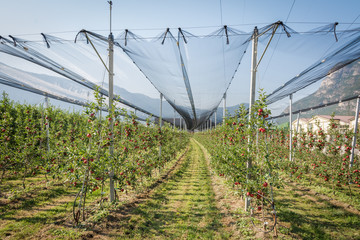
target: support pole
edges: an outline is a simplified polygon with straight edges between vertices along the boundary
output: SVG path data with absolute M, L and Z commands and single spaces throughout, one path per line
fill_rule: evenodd
M 226 112 L 226 93 L 225 91 L 223 98 L 223 124 L 225 124 Z
M 162 123 L 162 107 L 163 95 L 164 94 L 160 93 L 160 110 L 159 123 L 160 129 L 161 131 Z
M 292 94 L 290 94 L 289 97 L 289 159 L 290 161 L 294 160 L 292 158 Z
M 180 125 L 179 129 L 182 130 L 182 120 L 181 116 L 179 117 Z
M 217 110 L 216 108 L 215 115 L 215 127 L 216 129 L 217 121 Z
M 300 111 L 297 116 L 297 121 L 296 132 L 299 133 L 299 125 L 300 115 Z
M 176 117 L 176 111 L 174 107 L 174 114 L 173 125 L 173 129 L 175 129 Z M 174 106 L 175 104 L 175 99 L 174 101 Z
M 300 134 L 299 133 L 299 125 L 300 115 L 300 111 L 297 115 L 297 121 L 296 130 L 297 138 L 298 138 Z M 294 161 L 293 157 L 292 160 Z
M 257 62 L 257 52 L 258 40 L 257 35 L 258 37 L 258 31 L 257 27 L 255 27 L 253 36 L 252 40 L 252 53 L 251 72 L 251 76 L 250 91 L 249 110 L 249 120 L 251 119 L 252 109 L 252 105 L 254 104 L 255 100 L 256 80 L 256 74 L 257 68 L 256 70 Z
M 110 132 L 113 133 L 113 81 L 113 74 L 114 76 L 113 69 L 113 47 L 114 39 L 111 30 L 111 17 L 112 5 L 112 1 L 109 1 L 110 7 L 110 33 L 108 38 L 109 50 L 109 116 L 110 114 L 109 128 Z M 110 175 L 109 173 L 110 181 L 110 201 L 113 202 L 115 201 L 115 197 L 114 178 L 113 180 L 114 174 L 113 166 L 111 163 Z M 110 136 L 110 142 L 109 151 L 111 160 L 112 160 L 114 152 L 113 139 L 113 135 L 112 133 Z
M 251 73 L 250 93 L 249 110 L 249 122 L 251 122 L 252 108 L 253 105 L 255 101 L 256 78 L 257 55 L 258 35 L 258 30 L 255 26 L 254 31 L 252 38 L 252 52 Z M 248 158 L 247 165 L 247 180 L 249 180 L 251 176 L 250 175 L 250 170 L 252 166 L 252 162 L 251 158 Z M 245 198 L 245 211 L 248 211 L 250 204 L 250 199 L 247 195 Z M 248 138 L 248 143 L 250 148 L 251 143 L 250 137 L 250 135 Z M 251 128 L 250 124 L 248 128 Z
M 161 133 L 162 123 L 162 107 L 163 95 L 164 94 L 160 93 L 160 110 L 159 123 L 160 131 Z M 161 158 L 162 151 L 161 146 L 160 144 L 159 149 L 159 158 Z
M 352 168 L 353 166 L 355 150 L 356 142 L 356 138 L 358 127 L 359 110 L 360 104 L 360 96 L 358 96 L 357 100 L 356 111 L 354 127 L 354 134 L 352 143 L 351 156 L 350 161 L 349 168 Z
M 47 145 L 47 151 L 50 152 L 50 143 L 49 128 L 49 123 L 47 113 L 46 116 L 46 129 Z M 45 96 L 45 106 L 46 110 L 48 109 L 49 105 L 49 101 L 47 96 Z

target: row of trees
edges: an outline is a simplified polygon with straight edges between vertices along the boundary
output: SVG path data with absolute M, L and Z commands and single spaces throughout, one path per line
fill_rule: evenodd
M 251 111 L 251 117 L 244 106 L 241 106 L 234 116 L 229 116 L 225 119 L 224 124 L 210 131 L 200 133 L 196 135 L 197 140 L 204 144 L 211 154 L 211 166 L 219 175 L 225 177 L 239 192 L 243 196 L 249 196 L 260 205 L 262 197 L 268 196 L 271 200 L 273 187 L 280 189 L 286 179 L 293 178 L 298 181 L 317 182 L 321 182 L 331 187 L 334 191 L 348 189 L 349 193 L 353 194 L 356 187 L 360 187 L 360 168 L 358 156 L 355 157 L 354 165 L 350 167 L 351 144 L 353 137 L 352 131 L 341 128 L 333 118 L 326 133 L 322 128 L 315 132 L 310 131 L 292 134 L 292 160 L 289 159 L 290 143 L 289 129 L 278 129 L 265 119 L 271 113 L 266 107 L 265 97 L 261 93 L 259 99 L 255 103 Z M 360 147 L 356 145 L 356 153 Z M 360 194 L 356 189 L 355 194 Z
M 0 161 L 1 181 L 4 177 L 23 178 L 23 188 L 26 188 L 26 178 L 35 175 L 44 174 L 47 179 L 53 179 L 57 182 L 75 186 L 81 186 L 77 198 L 80 208 L 85 206 L 86 193 L 96 191 L 104 191 L 104 186 L 111 176 L 116 183 L 118 192 L 126 191 L 128 187 L 135 188 L 142 184 L 144 180 L 152 178 L 154 174 L 159 172 L 167 162 L 174 160 L 178 152 L 185 148 L 188 140 L 187 133 L 173 129 L 167 125 L 161 128 L 148 120 L 144 122 L 137 121 L 135 116 L 128 116 L 125 110 L 113 107 L 111 112 L 105 114 L 101 109 L 108 109 L 102 96 L 95 91 L 96 102 L 90 103 L 83 113 L 69 113 L 51 106 L 46 108 L 23 104 L 17 104 L 9 100 L 4 92 L 0 104 L 0 140 L 1 144 L 0 151 Z M 108 130 L 110 121 L 114 122 L 113 131 Z M 108 152 L 111 144 L 114 153 Z

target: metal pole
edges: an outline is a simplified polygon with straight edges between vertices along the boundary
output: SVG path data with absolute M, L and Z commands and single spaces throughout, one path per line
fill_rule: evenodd
M 297 123 L 296 132 L 299 133 L 299 123 L 300 117 L 300 113 L 299 111 L 297 118 Z
M 299 125 L 300 115 L 300 111 L 297 115 L 297 122 L 296 129 L 296 133 L 298 137 L 297 138 L 299 137 Z M 292 160 L 294 161 L 293 157 Z
M 225 91 L 223 98 L 223 125 L 225 123 L 226 113 L 226 93 Z
M 163 95 L 164 94 L 160 93 L 160 111 L 159 124 L 161 130 L 162 124 L 162 105 Z
M 162 123 L 162 105 L 163 95 L 164 94 L 160 93 L 160 114 L 159 121 L 160 131 L 161 133 Z M 162 148 L 161 150 L 161 144 L 159 147 L 159 158 L 161 158 L 161 152 Z
M 351 156 L 350 165 L 349 163 L 349 168 L 351 168 L 353 167 L 354 157 L 356 141 L 356 138 L 358 126 L 359 110 L 360 100 L 360 96 L 358 96 L 357 101 L 356 111 L 354 127 L 354 134 L 352 143 Z
M 215 127 L 216 129 L 217 121 L 217 110 L 216 108 L 215 115 Z
M 176 111 L 174 107 L 174 114 L 173 125 L 173 129 L 175 129 L 175 125 L 176 121 L 175 123 L 176 119 Z M 174 106 L 175 104 L 175 99 L 174 101 Z
M 180 125 L 179 129 L 182 130 L 182 120 L 181 116 L 179 117 Z
M 249 123 L 251 119 L 252 110 L 252 107 L 255 101 L 256 78 L 257 55 L 258 35 L 258 30 L 255 26 L 254 31 L 252 38 L 252 52 L 251 73 L 250 93 L 249 110 Z M 247 175 L 247 180 L 249 180 L 251 176 L 250 175 L 250 170 L 252 166 L 252 162 L 251 158 L 248 158 L 247 165 L 248 174 Z M 250 204 L 250 198 L 246 195 L 245 202 L 245 211 L 248 211 Z M 249 147 L 251 143 L 250 136 L 248 137 L 248 141 Z M 251 127 L 250 124 L 249 127 Z
M 108 38 L 109 50 L 109 116 L 110 114 L 109 128 L 110 132 L 113 133 L 113 74 L 114 76 L 113 69 L 113 43 L 114 39 L 111 30 L 111 17 L 112 5 L 112 1 L 109 2 L 110 6 L 110 33 Z M 113 202 L 115 201 L 115 197 L 114 178 L 113 180 L 114 174 L 113 166 L 111 163 L 110 176 L 110 201 Z M 113 141 L 113 135 L 112 133 L 110 136 L 110 144 L 109 149 L 110 157 L 112 160 L 114 152 Z
M 46 123 L 46 128 L 47 144 L 47 151 L 50 152 L 50 144 L 49 140 L 50 142 L 49 131 L 49 123 L 47 113 L 46 115 L 46 119 L 45 117 L 46 121 L 45 119 Z M 45 106 L 46 110 L 48 109 L 49 105 L 49 101 L 47 96 L 45 96 Z
M 289 97 L 289 160 L 292 161 L 292 94 L 290 94 Z
M 253 36 L 252 53 L 251 72 L 251 77 L 250 92 L 249 111 L 249 120 L 251 119 L 252 107 L 255 101 L 256 79 L 256 74 L 257 68 L 256 70 L 257 62 L 257 52 L 258 40 L 257 35 L 258 37 L 258 31 L 257 27 L 255 27 Z

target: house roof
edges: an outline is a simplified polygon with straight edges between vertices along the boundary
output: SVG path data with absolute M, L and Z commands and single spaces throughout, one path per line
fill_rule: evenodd
M 310 118 L 300 118 L 299 121 L 308 122 L 312 119 Z M 292 123 L 295 124 L 293 123 L 297 123 L 297 119 L 295 119 Z
M 351 116 L 337 116 L 336 114 L 333 118 L 336 120 L 338 120 L 346 123 L 350 123 L 350 121 L 353 120 L 351 119 L 355 117 Z M 318 116 L 314 116 L 314 118 L 317 117 L 321 117 L 327 119 L 331 120 L 330 119 L 333 117 L 329 115 L 316 115 Z
M 354 116 L 345 116 L 335 115 L 334 118 L 334 120 L 337 120 L 342 122 L 347 123 L 349 124 L 353 119 L 354 121 Z M 316 115 L 312 118 L 300 118 L 299 121 L 308 122 L 311 120 L 316 118 L 319 117 L 330 120 L 333 117 L 330 115 Z M 292 123 L 292 124 L 296 124 L 297 123 L 297 119 L 295 119 Z M 360 114 L 359 115 L 360 117 Z
M 351 121 L 355 120 L 355 116 L 351 116 L 353 117 L 349 120 Z M 359 116 L 360 118 L 360 113 Z
M 301 118 L 298 120 L 307 122 L 311 120 L 311 118 Z

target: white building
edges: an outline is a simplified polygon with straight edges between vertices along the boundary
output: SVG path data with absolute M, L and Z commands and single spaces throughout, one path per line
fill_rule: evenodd
M 317 115 L 311 118 L 300 118 L 299 121 L 299 132 L 304 131 L 318 131 L 320 127 L 322 129 L 326 132 L 329 127 L 332 116 L 328 115 Z M 334 121 L 338 124 L 340 129 L 345 128 L 353 128 L 354 124 L 355 121 L 354 116 L 334 116 Z M 291 123 L 294 131 L 298 130 L 297 129 L 297 119 Z
M 353 116 L 350 120 L 350 121 L 349 127 L 352 129 L 354 129 L 355 123 L 355 116 Z M 358 130 L 360 126 L 360 118 L 358 124 Z

